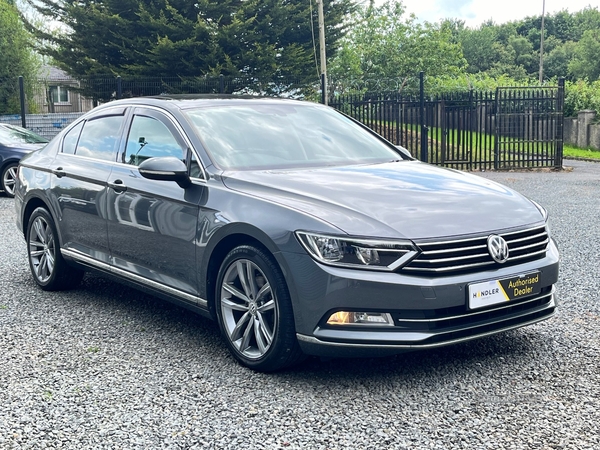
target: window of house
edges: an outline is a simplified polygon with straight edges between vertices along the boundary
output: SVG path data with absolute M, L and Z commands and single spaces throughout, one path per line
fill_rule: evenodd
M 67 88 L 59 86 L 49 86 L 50 98 L 53 103 L 69 103 L 69 92 Z

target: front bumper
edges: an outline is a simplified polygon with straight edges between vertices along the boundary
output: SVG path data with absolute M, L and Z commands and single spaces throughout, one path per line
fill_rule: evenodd
M 294 276 L 290 288 L 292 296 L 298 341 L 305 354 L 321 356 L 383 356 L 412 350 L 438 347 L 478 338 L 532 324 L 549 318 L 555 314 L 557 306 L 554 285 L 558 279 L 559 254 L 552 241 L 544 258 L 524 264 L 456 276 L 432 278 L 409 276 L 397 273 L 369 272 L 360 270 L 342 269 L 320 265 L 305 255 L 287 254 L 286 259 Z M 483 308 L 469 310 L 467 303 L 468 284 L 488 280 L 499 279 L 539 270 L 542 290 L 537 294 Z M 327 325 L 327 318 L 335 311 L 368 311 L 390 313 L 394 320 L 394 326 L 340 325 Z

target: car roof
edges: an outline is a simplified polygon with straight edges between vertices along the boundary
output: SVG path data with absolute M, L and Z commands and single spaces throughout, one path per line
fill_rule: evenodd
M 306 102 L 290 99 L 247 95 L 225 94 L 178 94 L 176 95 L 165 95 L 142 97 L 138 97 L 114 101 L 104 104 L 100 108 L 119 106 L 125 104 L 142 106 L 146 105 L 162 107 L 168 109 L 176 109 L 183 110 L 222 105 L 240 105 L 248 103 L 250 101 L 265 104 L 292 104 L 297 105 L 304 104 L 317 105 L 314 103 Z

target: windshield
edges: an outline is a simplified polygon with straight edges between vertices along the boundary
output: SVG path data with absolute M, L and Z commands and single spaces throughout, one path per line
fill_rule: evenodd
M 30 144 L 47 143 L 48 140 L 26 129 L 6 124 L 0 125 L 0 143 L 5 145 L 18 144 Z
M 330 109 L 307 103 L 255 103 L 250 100 L 247 105 L 222 105 L 185 111 L 215 164 L 223 169 L 240 170 L 332 166 L 372 163 L 403 159 L 392 147 L 346 117 Z

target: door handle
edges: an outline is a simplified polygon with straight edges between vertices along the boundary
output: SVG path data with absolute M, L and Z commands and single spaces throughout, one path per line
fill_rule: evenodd
M 108 182 L 108 186 L 113 189 L 116 193 L 122 193 L 126 191 L 128 186 L 124 185 L 124 184 L 122 180 L 118 179 L 112 182 Z
M 66 173 L 62 167 L 59 167 L 53 170 L 51 172 L 59 178 L 66 176 Z

